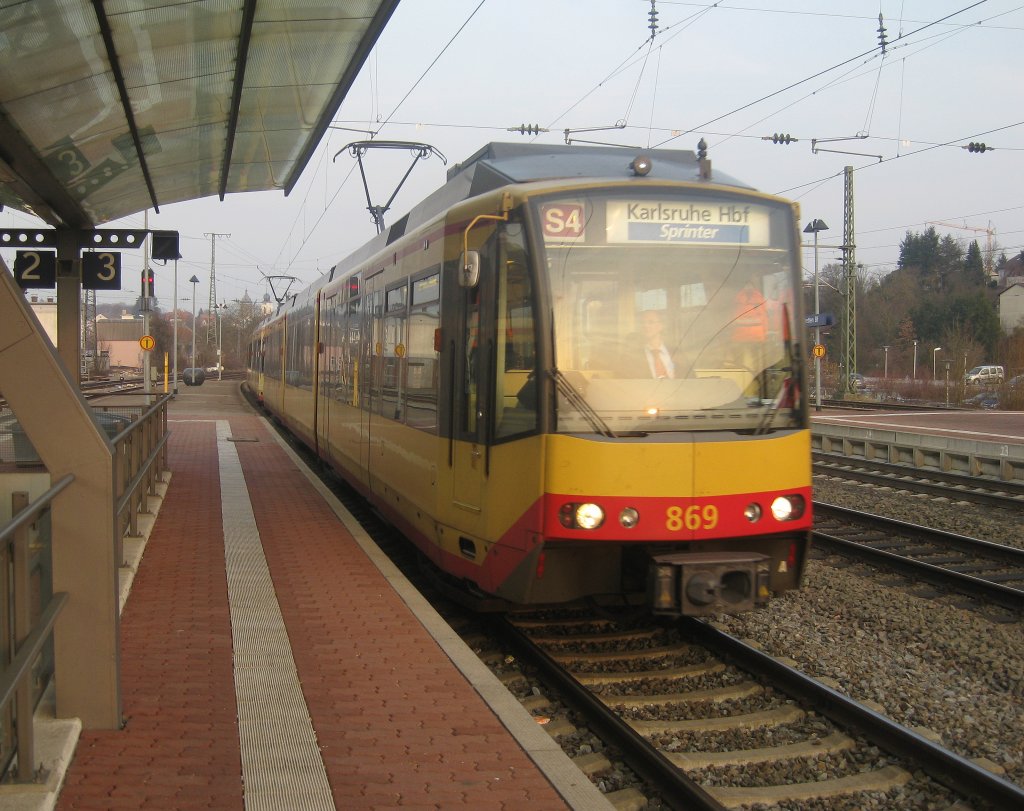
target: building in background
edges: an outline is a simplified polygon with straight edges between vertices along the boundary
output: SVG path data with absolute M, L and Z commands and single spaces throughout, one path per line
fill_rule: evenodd
M 1014 328 L 1024 326 L 1024 283 L 1014 283 L 1002 290 L 999 295 L 999 318 L 1001 328 L 1006 332 L 1011 332 Z
M 45 333 L 53 345 L 57 346 L 57 303 L 56 296 L 34 293 L 27 293 L 26 297 L 31 309 L 38 319 Z
M 121 319 L 108 319 L 102 316 L 97 317 L 96 325 L 98 349 L 101 353 L 106 352 L 109 358 L 109 366 L 111 370 L 121 368 L 142 369 L 144 353 L 140 345 L 140 341 L 144 334 L 144 323 L 142 319 L 124 313 Z

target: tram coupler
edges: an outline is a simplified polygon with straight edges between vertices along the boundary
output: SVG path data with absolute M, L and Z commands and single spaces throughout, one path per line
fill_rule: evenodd
M 647 588 L 647 601 L 652 613 L 673 616 L 703 616 L 718 613 L 738 613 L 751 610 L 767 603 L 769 598 L 770 558 L 764 554 L 743 552 L 701 552 L 695 553 L 677 552 L 653 557 L 648 569 Z

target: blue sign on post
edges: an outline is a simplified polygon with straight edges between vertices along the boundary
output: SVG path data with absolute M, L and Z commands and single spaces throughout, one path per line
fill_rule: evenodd
M 812 328 L 829 327 L 834 325 L 834 315 L 830 313 L 820 313 L 805 316 L 805 326 Z

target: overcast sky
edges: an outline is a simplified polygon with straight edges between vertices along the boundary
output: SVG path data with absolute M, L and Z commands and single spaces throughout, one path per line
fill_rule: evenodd
M 853 165 L 856 260 L 872 275 L 893 270 L 904 235 L 940 221 L 980 231 L 936 225 L 937 230 L 986 246 L 986 229 L 993 229 L 997 254 L 1017 255 L 1024 245 L 1024 1 L 885 0 L 881 1 L 743 0 L 716 3 L 656 1 L 657 31 L 652 40 L 647 0 L 402 0 L 323 143 L 290 196 L 277 192 L 238 194 L 161 207 L 149 227 L 180 231 L 183 259 L 177 264 L 179 307 L 191 309 L 189 276 L 198 275 L 198 308 L 209 302 L 211 232 L 231 235 L 216 239 L 217 299 L 231 303 L 247 292 L 256 300 L 269 291 L 263 275 L 296 276 L 303 287 L 375 234 L 356 162 L 342 148 L 351 141 L 376 138 L 428 143 L 446 157 L 419 161 L 385 219 L 391 223 L 444 181 L 446 170 L 491 141 L 530 141 L 507 128 L 528 124 L 550 129 L 535 140 L 563 144 L 567 127 L 575 138 L 638 147 L 694 149 L 703 136 L 714 168 L 764 191 L 799 201 L 803 223 L 820 217 L 831 229 L 820 234 L 821 264 L 839 260 L 843 233 L 844 167 Z M 374 203 L 386 202 L 411 162 L 408 153 L 377 149 L 363 158 Z M 135 303 L 142 258 L 124 253 L 125 291 L 98 294 L 99 302 Z M 172 267 L 157 269 L 157 293 L 162 309 L 172 307 Z M 16 211 L 0 213 L 1 227 L 37 225 Z M 799 141 L 781 146 L 763 138 L 786 132 Z M 995 148 L 980 155 L 961 148 L 974 140 Z M 142 214 L 108 226 L 142 227 Z M 886 53 L 879 48 L 879 12 L 885 26 Z M 805 267 L 813 267 L 812 251 L 805 249 Z

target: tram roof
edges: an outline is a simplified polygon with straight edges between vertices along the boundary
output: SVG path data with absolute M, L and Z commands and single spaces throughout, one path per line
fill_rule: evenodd
M 208 0 L 155 6 L 142 0 L 48 0 L 6 5 L 0 13 L 0 204 L 32 213 L 53 226 L 87 228 L 149 208 L 216 194 L 274 189 L 291 191 L 400 0 Z
M 700 179 L 700 165 L 696 154 L 688 150 L 664 149 L 645 149 L 617 146 L 563 144 L 528 144 L 491 142 L 464 162 L 453 167 L 448 174 L 449 182 L 461 174 L 472 172 L 470 196 L 507 184 L 584 177 L 592 178 L 627 179 L 633 176 L 630 163 L 640 155 L 649 159 L 652 165 L 649 176 L 652 180 L 693 181 Z M 733 178 L 716 172 L 715 183 L 751 188 Z
M 346 272 L 390 243 L 460 202 L 511 184 L 522 184 L 583 178 L 622 182 L 634 177 L 630 164 L 640 153 L 652 161 L 652 168 L 648 177 L 653 181 L 701 181 L 701 167 L 697 156 L 693 151 L 664 149 L 642 150 L 616 146 L 606 146 L 491 142 L 449 170 L 446 183 L 412 208 L 408 213 L 336 266 L 336 271 Z M 715 184 L 748 189 L 752 187 L 716 170 L 712 178 Z

